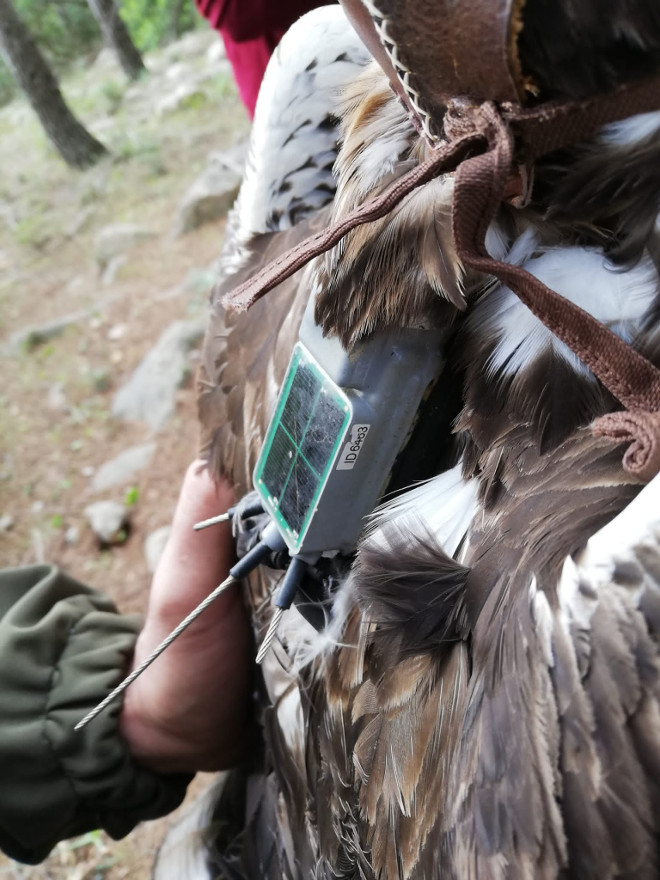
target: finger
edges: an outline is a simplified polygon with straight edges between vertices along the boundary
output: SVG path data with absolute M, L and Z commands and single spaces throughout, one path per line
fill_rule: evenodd
M 203 463 L 196 460 L 187 470 L 180 493 L 170 535 L 153 579 L 151 603 L 161 603 L 160 615 L 182 617 L 226 577 L 233 560 L 233 544 L 228 522 L 199 532 L 193 531 L 193 525 L 198 521 L 225 511 L 234 501 L 233 489 L 226 480 L 215 483 Z

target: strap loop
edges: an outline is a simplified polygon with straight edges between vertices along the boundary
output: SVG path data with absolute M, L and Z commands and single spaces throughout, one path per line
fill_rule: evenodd
M 624 469 L 631 475 L 644 482 L 648 482 L 660 472 L 660 413 L 654 412 L 627 411 L 611 413 L 596 419 L 592 425 L 594 435 L 608 437 L 620 443 L 626 442 L 630 444 L 623 458 Z

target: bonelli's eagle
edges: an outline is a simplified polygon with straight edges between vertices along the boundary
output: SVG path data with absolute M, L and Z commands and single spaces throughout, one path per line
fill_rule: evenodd
M 255 683 L 261 739 L 249 764 L 232 772 L 216 807 L 211 876 L 262 878 L 580 878 L 657 878 L 660 813 L 660 480 L 631 475 L 621 464 L 626 444 L 590 429 L 595 419 L 622 408 L 612 390 L 499 279 L 465 264 L 457 251 L 451 223 L 455 173 L 447 172 L 412 191 L 384 217 L 360 226 L 242 314 L 223 306 L 223 297 L 286 249 L 341 218 L 427 160 L 443 141 L 444 89 L 474 89 L 470 64 L 504 37 L 522 103 L 529 107 L 611 93 L 625 83 L 660 73 L 660 4 L 642 0 L 528 0 L 524 3 L 367 0 L 352 4 L 377 40 L 374 61 L 339 6 L 321 8 L 294 25 L 273 57 L 259 99 L 245 178 L 230 224 L 199 379 L 205 457 L 245 494 L 309 298 L 324 334 L 337 337 L 346 349 L 390 327 L 442 328 L 444 368 L 436 386 L 433 429 L 427 431 L 421 472 L 369 516 L 353 557 L 334 575 L 320 633 L 295 607 L 287 612 Z M 653 363 L 660 366 L 660 88 L 657 107 L 600 125 L 588 138 L 542 155 L 524 170 L 526 198 L 505 198 L 485 234 L 490 257 L 524 269 L 591 315 Z M 272 617 L 272 591 L 281 573 L 263 570 L 245 586 L 258 646 Z M 486 91 L 467 98 L 512 100 Z

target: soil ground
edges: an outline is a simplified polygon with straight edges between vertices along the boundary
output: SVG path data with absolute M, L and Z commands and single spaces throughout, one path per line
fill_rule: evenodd
M 109 157 L 87 172 L 69 170 L 50 147 L 28 105 L 20 99 L 0 110 L 0 370 L 0 517 L 7 514 L 14 523 L 0 534 L 0 566 L 51 561 L 112 596 L 124 612 L 145 610 L 150 580 L 143 542 L 151 531 L 170 522 L 181 476 L 196 450 L 197 428 L 192 381 L 178 392 L 176 414 L 155 437 L 145 425 L 118 422 L 109 414 L 113 396 L 170 323 L 204 310 L 223 234 L 223 219 L 177 238 L 172 233 L 178 204 L 212 151 L 227 149 L 246 136 L 249 124 L 227 67 L 207 77 L 209 52 L 217 54 L 215 33 L 197 31 L 182 41 L 145 58 L 151 74 L 129 86 L 105 49 L 95 64 L 78 70 L 62 84 L 67 100 L 87 126 L 110 148 Z M 63 880 L 141 880 L 148 877 L 153 857 L 171 818 L 143 825 L 118 844 L 99 832 L 60 844 L 43 866 L 22 867 L 0 856 L 0 877 Z M 104 225 L 131 221 L 156 233 L 131 250 L 113 278 L 103 280 L 93 255 L 94 236 Z M 85 521 L 83 510 L 92 501 L 109 497 L 132 502 L 132 528 L 124 544 L 101 550 Z M 130 484 L 95 494 L 90 478 L 96 468 L 130 446 L 154 439 L 158 447 L 151 463 Z M 78 313 L 64 333 L 38 344 L 11 341 L 27 328 Z M 184 83 L 196 83 L 174 109 L 158 111 L 158 102 Z M 194 782 L 195 791 L 209 779 Z

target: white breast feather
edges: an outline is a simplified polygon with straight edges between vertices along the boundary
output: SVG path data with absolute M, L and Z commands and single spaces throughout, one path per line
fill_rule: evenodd
M 400 529 L 402 533 L 420 534 L 420 526 L 435 537 L 445 553 L 454 558 L 478 508 L 478 479 L 465 480 L 461 474 L 462 466 L 460 461 L 455 467 L 433 478 L 410 489 L 393 500 L 385 503 L 373 513 L 365 542 L 384 544 L 383 528 L 392 525 Z
M 514 244 L 505 262 L 522 266 L 549 287 L 594 316 L 627 342 L 634 341 L 635 328 L 639 327 L 657 294 L 658 284 L 656 269 L 647 258 L 628 271 L 623 271 L 594 249 L 573 247 L 557 248 L 538 253 L 533 232 L 527 231 Z M 498 341 L 486 367 L 490 373 L 514 374 L 534 361 L 538 356 L 551 350 L 580 372 L 587 373 L 586 368 L 572 351 L 544 326 L 509 288 L 499 285 L 491 290 L 474 308 L 470 323 L 479 335 Z
M 599 142 L 614 146 L 629 146 L 657 134 L 660 130 L 660 110 L 647 113 L 640 114 L 604 126 L 599 135 Z

